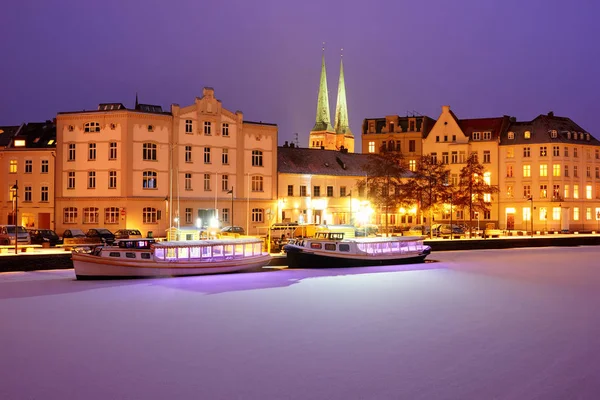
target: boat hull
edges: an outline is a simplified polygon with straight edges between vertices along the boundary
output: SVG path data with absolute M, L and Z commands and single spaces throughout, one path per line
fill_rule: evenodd
M 128 262 L 122 259 L 118 264 L 104 258 L 88 254 L 73 254 L 72 258 L 76 277 L 80 280 L 93 279 L 105 279 L 147 277 L 165 277 L 199 275 L 235 272 L 262 267 L 270 261 L 270 255 L 264 254 L 259 256 L 241 259 L 227 260 L 216 262 L 170 262 L 140 261 Z
M 301 249 L 294 248 L 287 246 L 286 248 L 288 267 L 315 268 L 357 267 L 407 264 L 422 263 L 430 252 L 429 248 L 420 253 L 399 256 L 383 257 L 363 256 L 357 255 L 342 257 L 338 255 L 328 255 L 320 253 L 308 252 Z

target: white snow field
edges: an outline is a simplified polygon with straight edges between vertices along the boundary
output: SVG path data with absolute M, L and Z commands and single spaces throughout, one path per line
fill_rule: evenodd
M 0 273 L 0 399 L 442 399 L 600 399 L 600 247 L 577 247 L 447 252 L 434 253 L 428 258 L 439 261 L 418 265 L 322 270 L 301 269 L 148 280 L 76 281 L 72 270 Z

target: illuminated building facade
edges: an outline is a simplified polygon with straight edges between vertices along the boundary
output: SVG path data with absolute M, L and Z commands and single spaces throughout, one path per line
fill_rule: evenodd
M 136 103 L 134 109 L 128 109 L 120 103 L 100 104 L 97 110 L 59 113 L 57 117 L 56 196 L 56 229 L 58 233 L 68 228 L 105 227 L 113 231 L 122 228 L 137 228 L 145 234 L 151 232 L 156 236 L 163 236 L 168 228 L 206 226 L 210 224 L 230 225 L 233 215 L 233 224 L 244 227 L 250 234 L 267 224 L 276 206 L 276 167 L 277 125 L 267 123 L 244 121 L 242 112 L 227 111 L 215 97 L 213 88 L 204 88 L 202 97 L 185 108 L 173 103 L 170 112 L 164 112 L 160 106 Z
M 52 121 L 37 123 L 29 123 L 11 127 L 0 127 L 0 181 L 2 185 L 0 193 L 0 224 L 14 224 L 15 208 L 17 212 L 17 224 L 30 229 L 50 229 L 54 227 L 54 176 L 56 145 L 56 124 Z
M 278 147 L 278 172 L 279 176 L 278 191 L 278 222 L 286 222 L 335 224 L 358 224 L 370 222 L 374 217 L 369 204 L 362 191 L 358 190 L 358 182 L 367 178 L 362 168 L 369 160 L 367 154 L 359 154 L 342 151 L 300 148 L 293 146 Z

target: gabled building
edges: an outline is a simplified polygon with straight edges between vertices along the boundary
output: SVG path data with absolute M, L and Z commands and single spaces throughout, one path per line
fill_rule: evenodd
M 424 138 L 423 143 L 423 153 L 431 156 L 435 161 L 447 164 L 450 171 L 450 179 L 449 184 L 455 186 L 459 184 L 460 170 L 466 166 L 467 159 L 472 154 L 476 154 L 478 161 L 485 166 L 484 180 L 489 184 L 498 186 L 499 182 L 499 166 L 498 147 L 501 135 L 508 129 L 509 121 L 509 116 L 487 118 L 467 119 L 460 119 L 451 111 L 449 106 L 443 106 L 442 111 L 434 126 Z M 485 227 L 485 223 L 498 223 L 498 195 L 490 196 L 489 200 L 493 204 L 490 210 L 478 216 L 482 226 Z M 470 220 L 470 215 L 464 215 L 463 210 L 453 208 L 452 221 L 465 221 Z
M 500 190 L 500 227 L 508 229 L 527 230 L 542 231 L 600 231 L 600 142 L 584 129 L 567 117 L 558 117 L 551 112 L 546 115 L 541 115 L 530 121 L 520 121 L 512 120 L 507 131 L 500 136 L 499 154 L 501 162 L 499 186 Z
M 278 147 L 278 221 L 286 222 L 332 224 L 366 223 L 371 219 L 370 207 L 363 193 L 358 190 L 357 183 L 367 177 L 362 168 L 369 162 L 369 155 L 350 153 L 345 150 L 341 151 L 299 148 L 286 143 L 283 147 Z
M 15 127 L 0 127 L 0 181 L 3 187 L 0 193 L 0 224 L 15 224 L 15 211 L 17 211 L 16 223 L 30 229 L 48 229 L 54 227 L 54 161 L 56 153 L 56 124 L 52 121 L 36 123 L 28 123 Z

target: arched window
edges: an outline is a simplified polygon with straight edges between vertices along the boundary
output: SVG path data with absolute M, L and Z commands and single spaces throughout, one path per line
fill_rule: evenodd
M 156 224 L 157 222 L 157 210 L 154 208 L 150 207 L 146 207 L 144 208 L 143 209 L 143 223 L 146 224 Z
M 143 160 L 148 161 L 156 161 L 157 159 L 157 147 L 155 143 L 143 143 Z
M 67 207 L 63 209 L 63 223 L 68 224 L 72 224 L 77 223 L 77 208 L 73 207 Z
M 156 189 L 157 187 L 157 173 L 154 171 L 143 171 L 143 188 L 146 189 Z
M 117 207 L 107 207 L 109 208 L 105 208 L 105 224 L 117 224 L 119 221 L 119 208 Z
M 99 222 L 98 219 L 98 208 L 92 207 L 87 207 L 89 208 L 84 208 L 83 213 L 83 223 L 86 224 L 90 223 L 92 224 L 96 224 Z
M 263 177 L 261 176 L 252 176 L 252 192 L 262 192 L 263 190 Z
M 265 209 L 259 208 L 253 208 L 252 210 L 251 219 L 252 217 L 252 222 L 263 222 L 264 210 Z
M 100 124 L 97 122 L 88 122 L 84 124 L 84 132 L 100 132 Z

